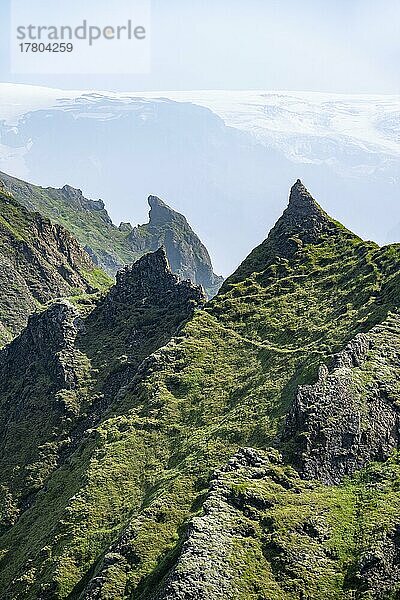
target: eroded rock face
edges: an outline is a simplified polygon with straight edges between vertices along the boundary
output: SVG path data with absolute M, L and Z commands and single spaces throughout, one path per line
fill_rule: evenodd
M 167 333 L 167 337 L 175 331 L 174 322 L 176 327 L 192 314 L 196 306 L 203 304 L 206 300 L 203 290 L 189 281 L 182 281 L 171 271 L 164 248 L 160 248 L 156 252 L 145 255 L 132 265 L 126 267 L 117 273 L 116 282 L 88 318 L 85 327 L 89 336 L 92 329 L 99 329 L 101 325 L 104 329 L 93 333 L 93 335 L 108 335 L 113 329 L 120 328 L 127 339 L 125 349 L 135 346 L 134 340 L 138 338 L 141 332 L 149 338 L 149 332 L 158 330 L 159 334 Z
M 372 460 L 386 461 L 393 449 L 398 447 L 400 440 L 400 405 L 395 383 L 400 375 L 400 318 L 394 315 L 382 324 L 372 329 L 370 333 L 357 335 L 343 351 L 334 356 L 331 367 L 321 366 L 317 383 L 300 387 L 292 408 L 287 418 L 283 439 L 293 444 L 293 456 L 296 464 L 303 476 L 309 479 L 317 479 L 328 484 L 338 483 Z
M 121 301 L 126 302 L 129 298 L 134 299 L 140 298 L 143 302 L 150 301 L 154 303 L 158 303 L 161 296 L 165 294 L 174 294 L 180 301 L 184 300 L 196 302 L 205 302 L 205 297 L 200 287 L 195 285 L 189 280 L 180 281 L 177 275 L 172 272 L 164 248 L 161 247 L 154 252 L 145 255 L 134 264 L 123 269 L 117 273 L 116 280 L 116 285 L 110 290 L 106 302 L 110 304 Z
M 58 224 L 54 224 L 37 213 L 30 213 L 10 195 L 0 190 L 0 211 L 2 219 L 0 223 L 0 344 L 13 338 L 27 323 L 28 316 L 42 304 L 54 299 L 81 294 L 91 294 L 95 292 L 95 266 L 88 255 L 79 245 L 75 238 L 66 230 Z
M 85 326 L 79 339 L 79 346 L 90 358 L 95 366 L 100 364 L 105 371 L 103 391 L 106 404 L 111 401 L 120 388 L 128 383 L 135 374 L 141 362 L 169 341 L 185 320 L 191 317 L 195 309 L 207 301 L 202 288 L 188 281 L 180 281 L 178 277 L 171 272 L 164 249 L 145 255 L 131 266 L 126 267 L 117 274 L 116 282 L 109 292 L 85 321 Z
M 141 252 L 156 251 L 160 246 L 164 246 L 171 269 L 175 273 L 182 279 L 188 279 L 198 285 L 202 285 L 209 298 L 215 295 L 223 282 L 223 278 L 214 274 L 210 257 L 206 248 L 191 228 L 185 217 L 172 209 L 162 200 L 155 196 L 149 196 L 148 200 L 150 208 L 148 224 L 138 226 L 132 230 L 128 237 L 129 242 L 134 250 Z
M 41 363 L 54 379 L 54 384 L 61 387 L 72 388 L 75 382 L 72 366 L 71 355 L 74 351 L 74 345 L 81 321 L 78 311 L 67 301 L 62 301 L 54 304 L 46 311 L 32 315 L 28 321 L 28 325 L 19 338 L 0 352 L 0 368 L 5 378 L 14 373 L 20 375 L 28 372 L 31 365 L 36 367 Z
M 29 497 L 40 489 L 45 478 L 57 465 L 60 450 L 68 443 L 68 433 L 79 412 L 79 397 L 75 392 L 82 379 L 82 363 L 74 345 L 81 321 L 77 311 L 70 303 L 63 301 L 53 305 L 46 311 L 31 316 L 24 332 L 0 352 L 0 467 L 3 489 L 7 490 L 8 508 L 0 517 L 0 528 L 12 525 L 21 510 L 21 502 L 25 497 L 25 507 L 29 505 Z
M 241 448 L 225 466 L 215 473 L 210 485 L 210 492 L 203 506 L 203 514 L 192 519 L 187 529 L 180 554 L 175 566 L 164 582 L 159 592 L 155 595 L 154 600 L 222 600 L 238 597 L 239 593 L 231 563 L 231 558 L 235 553 L 235 544 L 248 536 L 245 523 L 240 521 L 241 510 L 246 510 L 246 503 L 252 504 L 252 500 L 249 496 L 240 504 L 240 497 L 233 497 L 230 489 L 224 481 L 225 474 L 245 473 L 248 478 L 259 478 L 266 474 L 270 457 L 251 448 Z M 273 459 L 278 458 L 274 454 Z

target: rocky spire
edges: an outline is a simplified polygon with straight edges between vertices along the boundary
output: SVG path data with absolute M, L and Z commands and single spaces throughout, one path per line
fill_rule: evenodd
M 292 187 L 290 191 L 289 202 L 287 207 L 271 232 L 283 225 L 289 234 L 292 233 L 288 228 L 299 234 L 312 230 L 316 233 L 325 227 L 333 223 L 329 216 L 323 210 L 315 200 L 307 189 L 303 184 L 299 178 Z
M 176 212 L 157 196 L 151 195 L 148 198 L 148 202 L 150 207 L 149 220 L 151 225 L 162 225 L 172 220 L 179 220 L 183 222 L 187 223 L 186 218 L 181 214 Z
M 206 301 L 202 288 L 188 281 L 182 281 L 171 271 L 164 248 L 160 247 L 156 252 L 146 254 L 132 265 L 126 267 L 117 273 L 116 282 L 102 302 L 94 312 L 110 323 L 120 319 L 131 313 L 136 308 L 143 310 L 147 307 L 157 308 L 164 310 L 168 307 L 174 306 L 173 311 L 182 316 L 182 320 L 191 314 L 195 306 Z
M 286 210 L 298 216 L 307 217 L 313 216 L 315 217 L 326 218 L 326 215 L 307 189 L 303 184 L 300 179 L 297 179 L 290 192 L 288 209 Z
M 111 291 L 120 295 L 126 292 L 149 296 L 147 295 L 151 294 L 158 295 L 181 288 L 186 290 L 193 300 L 200 301 L 204 300 L 203 293 L 201 287 L 193 284 L 189 281 L 180 281 L 177 275 L 172 273 L 164 247 L 160 247 L 158 250 L 144 255 L 132 265 L 126 267 L 117 273 L 116 280 L 116 284 Z
M 206 299 L 202 288 L 188 281 L 181 281 L 170 269 L 164 249 L 160 248 L 155 252 L 144 255 L 137 262 L 117 273 L 116 283 L 102 301 L 85 321 L 85 330 L 80 342 L 87 353 L 103 364 L 113 364 L 113 360 L 119 361 L 121 356 L 127 357 L 116 374 L 109 373 L 105 381 L 104 390 L 106 401 L 111 400 L 117 389 L 131 380 L 141 362 L 151 354 L 170 341 L 185 321 L 192 316 L 196 307 L 205 303 Z
M 342 226 L 338 225 L 318 204 L 303 184 L 298 178 L 290 190 L 288 206 L 269 233 L 268 237 L 256 248 L 250 253 L 237 270 L 225 283 L 222 289 L 231 284 L 241 280 L 253 272 L 261 272 L 281 258 L 290 260 L 305 246 L 311 244 L 318 244 L 324 236 L 347 235 L 353 237 L 357 237 Z
M 270 247 L 276 255 L 288 258 L 303 245 L 318 243 L 322 235 L 329 235 L 337 232 L 337 225 L 319 205 L 299 179 L 298 179 L 291 189 L 289 199 L 289 204 L 271 231 L 265 243 Z

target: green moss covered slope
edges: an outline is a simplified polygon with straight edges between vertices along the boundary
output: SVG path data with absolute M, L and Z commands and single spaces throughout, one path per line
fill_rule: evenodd
M 73 397 L 63 392 L 63 398 L 80 416 L 69 425 L 67 442 L 50 469 L 41 466 L 42 484 L 29 496 L 25 478 L 15 478 L 15 469 L 3 469 L 5 518 L 1 537 L 0 598 L 136 599 L 147 600 L 197 599 L 226 600 L 233 598 L 272 600 L 318 598 L 396 598 L 399 586 L 400 539 L 399 532 L 400 476 L 397 453 L 399 441 L 399 246 L 380 247 L 357 237 L 326 215 L 299 181 L 292 188 L 288 208 L 266 239 L 243 263 L 212 301 L 204 306 L 196 292 L 174 285 L 156 254 L 147 277 L 123 278 L 83 323 L 69 347 L 82 368 L 75 380 Z M 37 392 L 37 405 L 44 401 L 51 416 L 55 410 L 54 392 L 49 386 L 45 399 Z M 45 430 L 35 447 L 40 451 L 50 439 Z M 18 412 L 12 420 L 16 429 L 23 420 Z M 12 386 L 18 386 L 19 376 L 15 373 Z M 10 410 L 3 403 L 4 419 Z M 7 438 L 11 453 L 13 438 Z M 9 368 L 6 354 L 3 368 Z
M 14 337 L 26 325 L 29 314 L 43 307 L 48 301 L 63 297 L 75 297 L 78 302 L 108 288 L 111 282 L 108 276 L 94 264 L 72 235 L 62 227 L 54 224 L 37 213 L 31 213 L 0 185 L 0 346 Z

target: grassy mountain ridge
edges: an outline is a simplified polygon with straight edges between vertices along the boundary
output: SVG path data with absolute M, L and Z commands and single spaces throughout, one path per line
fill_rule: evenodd
M 227 281 L 216 297 L 191 315 L 173 302 L 157 322 L 153 313 L 160 315 L 156 292 L 158 276 L 135 280 L 132 288 L 121 280 L 116 302 L 104 299 L 98 318 L 90 316 L 70 348 L 86 360 L 88 378 L 84 386 L 78 380 L 75 394 L 84 389 L 96 394 L 97 409 L 89 411 L 64 460 L 55 464 L 30 504 L 20 506 L 20 512 L 0 538 L 2 553 L 0 584 L 3 598 L 124 598 L 168 600 L 173 598 L 242 599 L 347 598 L 395 598 L 400 579 L 396 566 L 400 552 L 397 530 L 400 478 L 396 451 L 399 441 L 398 415 L 400 246 L 382 247 L 363 241 L 327 216 L 299 181 L 292 188 L 288 207 L 268 237 Z M 147 328 L 181 315 L 180 322 L 156 342 L 157 349 L 146 348 L 135 362 L 138 325 Z M 389 422 L 393 423 L 390 437 L 373 424 Z M 5 497 L 13 517 L 12 477 Z M 125 331 L 123 324 L 131 314 L 133 321 Z M 120 329 L 112 327 L 115 309 Z M 335 485 L 326 484 L 326 473 L 335 480 Z M 343 419 L 343 405 L 350 411 Z
M 92 261 L 69 232 L 59 225 L 55 225 L 37 213 L 31 213 L 15 200 L 13 196 L 0 187 L 0 332 L 0 345 L 9 340 L 25 326 L 29 314 L 42 307 L 49 301 L 58 297 L 89 296 L 107 288 L 111 281 Z
M 0 353 L 0 373 L 1 421 L 3 425 L 0 438 L 2 449 L 0 468 L 17 492 L 16 497 L 26 499 L 37 485 L 31 488 L 33 468 L 25 463 L 41 453 L 44 462 L 44 474 L 40 474 L 40 461 L 35 467 L 38 481 L 48 476 L 48 461 L 53 451 L 65 453 L 73 430 L 81 419 L 96 420 L 97 413 L 102 411 L 114 385 L 122 386 L 122 374 L 128 379 L 132 377 L 143 359 L 170 339 L 184 319 L 191 315 L 196 304 L 205 301 L 201 289 L 187 282 L 180 282 L 170 271 L 164 251 L 160 249 L 153 254 L 146 255 L 131 267 L 119 272 L 115 284 L 89 315 L 83 317 L 74 306 L 65 300 L 54 303 L 47 310 L 32 315 L 29 319 L 27 329 Z M 94 334 L 104 328 L 107 332 L 102 339 Z M 154 297 L 157 289 L 157 298 L 149 304 L 146 294 Z M 90 369 L 103 378 L 95 382 Z M 30 425 L 33 420 L 35 427 L 30 436 Z M 137 311 L 129 310 L 133 303 L 137 305 Z M 14 471 L 18 472 L 18 478 L 10 476 Z M 119 355 L 122 350 L 127 353 L 123 356 Z M 12 451 L 14 443 L 18 448 Z
M 101 200 L 91 200 L 84 197 L 81 191 L 68 185 L 60 189 L 45 188 L 25 182 L 0 172 L 0 180 L 5 189 L 13 193 L 28 210 L 37 211 L 66 228 L 76 237 L 97 265 L 113 276 L 125 265 L 133 263 L 145 253 L 157 250 L 162 244 L 166 247 L 167 255 L 173 271 L 184 279 L 190 279 L 196 284 L 202 284 L 210 298 L 218 291 L 223 279 L 213 273 L 210 256 L 201 241 L 191 228 L 184 216 L 171 209 L 161 200 L 154 196 L 149 196 L 150 212 L 149 223 L 135 227 L 127 223 L 123 223 L 118 227 L 113 224 Z

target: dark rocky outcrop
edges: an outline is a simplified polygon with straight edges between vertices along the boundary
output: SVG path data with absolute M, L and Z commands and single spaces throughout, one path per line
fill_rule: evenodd
M 74 343 L 82 320 L 76 308 L 67 301 L 60 301 L 53 304 L 46 310 L 40 313 L 36 313 L 29 317 L 27 327 L 16 340 L 0 352 L 0 368 L 3 376 L 1 380 L 3 389 L 3 394 L 11 378 L 27 373 L 39 363 L 43 364 L 57 387 L 73 388 L 76 383 L 72 368 Z M 22 381 L 22 388 L 26 387 Z
M 300 387 L 287 419 L 282 441 L 290 440 L 293 451 L 293 459 L 303 476 L 310 479 L 317 479 L 327 484 L 337 484 L 372 460 L 385 461 L 400 444 L 400 397 L 396 390 L 395 382 L 399 372 L 400 358 L 400 320 L 398 315 L 394 315 L 367 334 L 360 334 L 350 341 L 344 350 L 333 357 L 330 368 L 321 365 L 317 383 Z
M 202 288 L 188 281 L 182 281 L 172 272 L 164 249 L 160 248 L 157 252 L 146 254 L 131 266 L 126 267 L 117 273 L 115 284 L 88 317 L 85 321 L 84 330 L 79 338 L 79 346 L 90 358 L 93 364 L 101 368 L 103 372 L 104 386 L 103 391 L 110 400 L 119 388 L 130 380 L 143 360 L 168 342 L 185 320 L 191 317 L 196 307 L 200 306 L 207 301 Z
M 157 252 L 145 254 L 134 264 L 126 267 L 117 273 L 116 282 L 83 322 L 83 326 L 77 340 L 77 346 L 89 359 L 96 371 L 97 387 L 100 392 L 92 411 L 92 418 L 97 419 L 124 390 L 125 386 L 129 384 L 142 369 L 145 373 L 151 361 L 157 362 L 157 351 L 165 345 L 177 334 L 184 323 L 192 317 L 195 311 L 203 306 L 207 300 L 202 287 L 195 285 L 189 281 L 182 281 L 171 271 L 164 248 L 160 248 Z
M 189 307 L 190 302 L 204 302 L 205 298 L 200 288 L 188 280 L 180 280 L 178 276 L 172 272 L 165 249 L 161 247 L 155 251 L 146 254 L 132 265 L 126 267 L 116 274 L 116 283 L 110 290 L 101 306 L 105 311 L 122 303 L 136 302 L 140 299 L 141 303 L 149 302 L 162 304 L 162 296 L 175 293 L 179 301 L 187 301 Z
M 202 285 L 209 297 L 215 296 L 224 279 L 213 273 L 211 261 L 208 251 L 191 228 L 185 217 L 172 209 L 159 198 L 155 196 L 149 196 L 148 201 L 150 206 L 149 223 L 133 229 L 128 238 L 129 242 L 138 252 L 149 251 L 154 251 L 161 246 L 164 246 L 172 271 L 183 279 L 188 279 L 198 285 Z
M 69 441 L 68 436 L 73 422 L 79 413 L 82 396 L 77 390 L 85 375 L 85 365 L 74 345 L 81 321 L 78 311 L 67 301 L 54 303 L 48 310 L 30 317 L 26 329 L 11 344 L 0 351 L 0 468 L 3 490 L 7 488 L 9 508 L 2 515 L 1 526 L 7 526 L 13 523 L 22 508 L 26 509 L 30 502 L 30 497 L 40 489 L 49 473 L 56 467 L 60 451 Z

